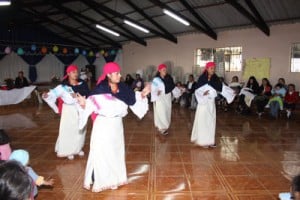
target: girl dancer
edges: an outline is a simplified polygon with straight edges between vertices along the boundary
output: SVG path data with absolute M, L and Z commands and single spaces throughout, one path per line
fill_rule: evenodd
M 103 69 L 103 73 L 98 80 L 97 86 L 91 93 L 88 99 L 78 95 L 78 100 L 83 109 L 80 113 L 81 117 L 80 127 L 84 127 L 90 114 L 94 113 L 94 120 L 91 137 L 90 146 L 90 150 L 85 173 L 84 184 L 84 188 L 89 189 L 93 183 L 92 190 L 94 192 L 99 192 L 108 189 L 115 189 L 119 186 L 123 185 L 127 183 L 127 178 L 125 160 L 124 133 L 122 118 L 126 116 L 128 107 L 140 118 L 144 116 L 148 110 L 148 101 L 146 97 L 150 90 L 149 86 L 145 87 L 142 92 L 135 92 L 124 83 L 119 81 L 121 77 L 119 64 L 112 62 L 110 62 L 105 65 Z
M 78 78 L 78 67 L 74 65 L 70 65 L 66 70 L 66 75 L 63 80 L 61 84 L 47 93 L 43 94 L 43 98 L 56 113 L 60 112 L 55 103 L 58 98 L 62 99 L 63 102 L 61 110 L 61 118 L 60 122 L 59 133 L 56 143 L 55 147 L 55 151 L 58 157 L 67 157 L 71 160 L 74 159 L 74 155 L 84 156 L 84 152 L 82 150 L 85 140 L 86 131 L 86 127 L 81 130 L 79 128 L 78 121 L 79 123 L 78 112 L 78 106 L 76 96 L 76 92 L 83 96 L 87 96 L 89 93 L 88 85 L 82 80 Z

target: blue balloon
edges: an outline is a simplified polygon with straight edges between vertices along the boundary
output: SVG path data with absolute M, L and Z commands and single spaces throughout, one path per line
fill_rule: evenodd
M 36 45 L 32 44 L 34 45 L 31 45 L 31 51 L 36 51 L 37 48 Z
M 82 52 L 82 56 L 83 54 L 84 56 L 87 54 L 86 50 L 83 50 Z
M 74 51 L 75 54 L 79 54 L 79 49 L 77 48 L 75 48 Z

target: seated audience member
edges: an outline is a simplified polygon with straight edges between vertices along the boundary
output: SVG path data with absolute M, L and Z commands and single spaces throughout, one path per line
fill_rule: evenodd
M 87 74 L 86 69 L 82 68 L 80 72 L 80 79 L 86 82 L 87 82 L 88 77 Z
M 278 81 L 279 84 L 282 84 L 286 91 L 288 90 L 288 84 L 287 86 L 284 78 L 279 78 Z
M 24 74 L 23 71 L 20 71 L 18 74 L 18 76 L 15 80 L 15 87 L 17 88 L 21 88 L 29 86 L 28 80 L 27 80 L 25 76 L 24 78 Z
M 218 92 L 218 96 L 216 98 L 216 102 L 218 106 L 226 112 L 228 109 L 228 104 L 226 100 L 221 94 L 222 93 Z M 228 85 L 225 81 L 224 77 L 219 77 L 221 83 L 224 85 L 228 86 Z
M 279 195 L 279 199 L 282 200 L 300 200 L 300 175 L 299 175 L 295 177 L 294 177 L 291 184 L 290 191 L 291 192 L 287 192 L 281 193 Z
M 257 94 L 259 94 L 259 85 L 255 77 L 254 76 L 250 76 L 252 77 L 249 77 L 248 81 L 245 87 L 243 88 L 242 89 L 239 95 L 239 100 L 237 110 L 237 112 L 242 114 L 246 114 L 250 113 L 250 108 L 252 101 Z
M 0 166 L 0 199 L 7 200 L 33 200 L 32 187 L 32 180 L 29 175 L 28 175 L 26 170 L 19 162 L 15 161 L 1 161 Z
M 270 109 L 270 113 L 271 117 L 277 118 L 279 110 L 283 110 L 283 100 L 285 96 L 286 92 L 286 91 L 282 84 L 278 83 L 277 83 L 272 91 L 272 96 L 269 101 L 266 107 L 269 107 Z
M 263 114 L 265 106 L 267 105 L 270 97 L 271 97 L 272 93 L 271 94 L 272 87 L 268 79 L 263 77 L 261 86 L 259 88 L 259 94 L 254 98 L 254 102 L 255 102 L 257 108 L 257 112 L 258 116 L 261 116 Z
M 0 160 L 8 160 L 11 154 L 10 139 L 3 129 L 0 129 Z
M 180 103 L 181 106 L 184 106 L 185 104 L 184 100 L 181 98 L 183 94 L 186 90 L 186 89 L 182 84 L 181 82 L 177 82 L 175 87 L 172 91 L 172 93 L 175 103 Z M 182 99 L 183 101 L 180 100 Z
M 289 84 L 288 86 L 288 90 L 284 98 L 284 107 L 286 110 L 287 114 L 287 118 L 290 118 L 293 110 L 295 110 L 296 104 L 298 100 L 299 96 L 299 93 L 295 91 L 295 85 L 293 84 Z
M 28 166 L 29 162 L 29 154 L 27 151 L 20 149 L 18 150 L 14 150 L 10 156 L 9 160 L 14 160 L 20 162 L 25 168 L 29 176 L 30 176 L 34 183 L 33 194 L 34 197 L 37 196 L 38 192 L 38 188 L 36 187 L 39 186 L 43 185 L 52 186 L 54 182 L 54 180 L 53 179 L 45 180 L 44 177 L 40 176 L 38 176 L 32 168 Z
M 191 74 L 190 73 L 188 80 L 186 84 L 186 89 L 182 96 L 183 101 L 184 100 L 186 108 L 187 107 L 192 107 L 191 102 L 192 104 L 193 93 L 194 95 L 196 83 L 194 79 L 194 76 Z
M 133 77 L 129 74 L 127 74 L 125 79 L 125 83 L 128 87 L 132 88 L 133 83 L 134 81 Z
M 136 78 L 133 82 L 133 83 L 132 87 L 134 91 L 142 91 L 144 88 L 144 81 L 141 77 L 141 74 L 137 73 L 136 74 Z
M 232 81 L 227 85 L 234 90 L 236 94 L 239 94 L 241 89 L 242 85 L 239 81 L 239 80 L 238 76 L 233 76 L 232 79 Z

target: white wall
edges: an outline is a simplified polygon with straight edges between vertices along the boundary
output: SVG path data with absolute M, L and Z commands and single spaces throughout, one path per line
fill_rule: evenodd
M 123 74 L 132 73 L 139 69 L 145 69 L 149 66 L 157 65 L 164 62 L 171 62 L 174 67 L 183 67 L 185 73 L 191 73 L 195 58 L 195 50 L 198 48 L 210 48 L 234 46 L 243 46 L 243 59 L 252 58 L 270 57 L 271 59 L 270 79 L 273 84 L 276 83 L 279 77 L 284 77 L 288 83 L 295 83 L 298 89 L 300 89 L 300 73 L 290 73 L 290 59 L 291 43 L 300 42 L 300 23 L 296 24 L 290 24 L 271 26 L 270 28 L 271 34 L 269 37 L 256 28 L 251 28 L 239 30 L 233 30 L 221 32 L 218 33 L 218 40 L 216 41 L 201 33 L 196 33 L 184 35 L 178 37 L 178 44 L 175 44 L 160 38 L 147 40 L 147 47 L 131 42 L 123 46 Z M 242 72 L 236 73 L 226 72 L 225 79 L 230 80 L 233 75 L 237 75 L 242 79 Z

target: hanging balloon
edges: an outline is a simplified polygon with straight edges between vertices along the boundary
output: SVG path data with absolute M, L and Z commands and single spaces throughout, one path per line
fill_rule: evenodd
M 122 49 L 119 49 L 118 52 L 121 53 L 122 53 Z
M 74 51 L 75 54 L 79 54 L 79 49 L 77 48 L 75 48 Z
M 90 51 L 88 55 L 89 57 L 93 57 L 94 56 L 94 52 L 92 51 Z
M 116 51 L 115 53 L 115 50 L 111 50 L 110 53 L 111 55 L 115 55 Z
M 48 50 L 47 51 L 47 47 L 43 46 L 41 49 L 41 53 L 46 54 Z
M 32 44 L 34 45 L 31 45 L 31 51 L 34 51 L 32 52 L 36 51 L 37 48 L 36 45 Z
M 11 47 L 7 46 L 9 47 L 6 47 L 4 51 L 6 54 L 10 54 L 11 52 Z
M 84 56 L 87 54 L 86 50 L 83 50 L 82 53 L 83 57 Z
M 103 55 L 106 53 L 104 52 L 106 51 L 102 50 L 99 52 Z
M 95 56 L 97 57 L 95 58 L 99 58 L 101 54 L 98 52 L 97 52 Z
M 59 51 L 59 47 L 55 45 L 56 46 L 53 46 L 52 50 L 55 54 L 56 53 Z
M 108 52 L 105 52 L 104 55 L 104 57 L 107 57 L 109 55 Z
M 17 54 L 19 55 L 23 55 L 24 53 L 24 51 L 21 47 L 17 49 Z
M 63 48 L 63 52 L 62 50 L 63 54 L 67 54 L 68 52 L 67 48 Z

